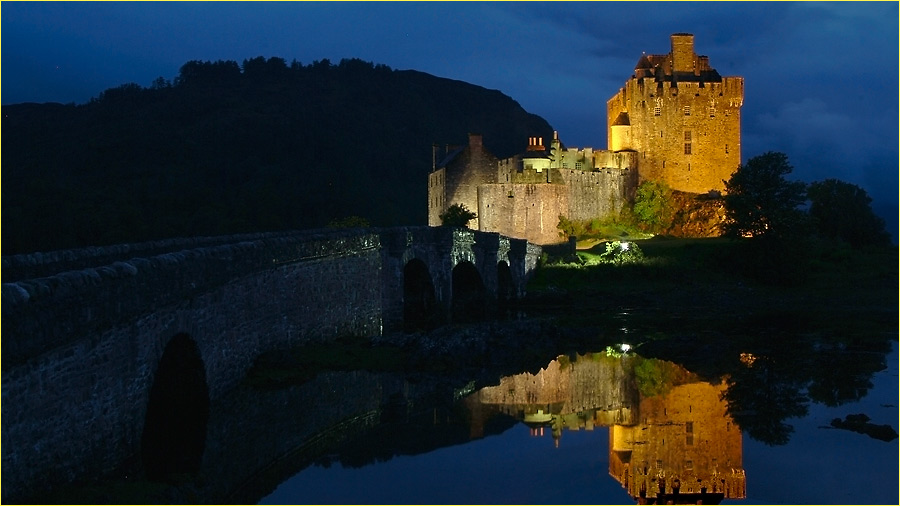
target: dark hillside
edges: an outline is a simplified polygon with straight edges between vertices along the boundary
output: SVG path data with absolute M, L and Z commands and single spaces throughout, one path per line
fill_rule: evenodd
M 21 104 L 3 106 L 2 169 L 3 255 L 8 254 L 184 236 L 252 232 L 317 227 L 350 215 L 362 216 L 374 225 L 425 224 L 427 174 L 432 165 L 432 144 L 465 144 L 469 132 L 483 133 L 486 146 L 501 158 L 523 151 L 529 135 L 551 136 L 552 126 L 498 91 L 413 71 L 400 71 L 354 59 L 335 65 L 326 60 L 307 65 L 260 57 L 242 62 L 187 62 L 172 83 L 160 77 L 148 89 L 132 83 L 111 89 L 85 105 Z

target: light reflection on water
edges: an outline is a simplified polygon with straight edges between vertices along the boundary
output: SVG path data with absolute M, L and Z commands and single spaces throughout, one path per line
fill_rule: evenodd
M 898 489 L 897 440 L 886 443 L 857 433 L 827 428 L 829 421 L 853 413 L 868 413 L 874 423 L 897 425 L 897 347 L 895 342 L 887 359 L 888 369 L 875 374 L 867 397 L 835 408 L 812 403 L 807 416 L 788 420 L 795 429 L 787 445 L 769 446 L 742 435 L 726 412 L 721 396 L 725 383 L 703 381 L 673 364 L 626 357 L 644 364 L 641 375 L 628 374 L 621 359 L 601 353 L 559 358 L 537 373 L 503 377 L 500 385 L 482 389 L 460 400 L 467 415 L 456 421 L 467 429 L 470 440 L 416 454 L 400 454 L 363 467 L 311 466 L 283 482 L 260 503 L 471 503 L 494 504 L 529 503 L 633 503 L 646 498 L 651 501 L 663 490 L 670 495 L 677 483 L 680 494 L 722 493 L 725 503 L 763 504 L 768 503 L 894 503 Z M 498 431 L 484 430 L 501 418 L 512 420 Z M 705 503 L 719 498 L 704 495 Z

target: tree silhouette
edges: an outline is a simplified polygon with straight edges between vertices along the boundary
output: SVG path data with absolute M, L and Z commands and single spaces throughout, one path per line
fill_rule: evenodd
M 375 226 L 426 224 L 424 171 L 432 166 L 432 143 L 461 143 L 469 131 L 483 131 L 487 147 L 501 159 L 519 152 L 523 138 L 538 133 L 550 137 L 553 128 L 541 118 L 527 113 L 517 102 L 497 91 L 409 70 L 400 71 L 354 59 L 342 60 L 338 66 L 326 59 L 306 65 L 277 58 L 256 57 L 243 61 L 188 61 L 171 83 L 159 77 L 146 88 L 130 83 L 106 91 L 86 104 L 15 104 L 3 106 L 3 169 L 4 254 L 10 254 L 178 237 L 324 227 L 337 216 L 364 216 Z
M 471 211 L 463 204 L 452 204 L 445 212 L 440 214 L 439 216 L 444 226 L 462 227 L 468 227 L 468 222 L 477 217 L 477 214 Z
M 884 221 L 873 212 L 870 206 L 871 199 L 865 190 L 855 185 L 835 179 L 826 180 L 812 183 L 808 186 L 807 193 L 810 203 L 809 211 L 819 235 L 824 239 L 844 241 L 853 245 L 889 245 L 889 236 L 885 230 Z
M 775 152 L 768 152 L 752 158 L 745 164 L 741 165 L 725 184 L 726 194 L 724 200 L 726 219 L 724 230 L 726 236 L 735 237 L 785 237 L 798 230 L 798 225 L 804 223 L 804 214 L 798 207 L 805 202 L 805 183 L 786 181 L 785 176 L 791 173 L 792 169 L 786 154 Z

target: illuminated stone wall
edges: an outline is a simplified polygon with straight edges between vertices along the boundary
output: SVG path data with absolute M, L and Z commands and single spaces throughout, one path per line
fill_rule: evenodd
M 497 232 L 507 236 L 525 239 L 536 244 L 550 244 L 562 242 L 557 226 L 560 215 L 566 215 L 570 208 L 569 203 L 570 187 L 560 184 L 535 184 L 502 183 L 478 186 L 478 211 L 481 229 Z
M 722 77 L 709 64 L 709 58 L 694 52 L 693 34 L 672 34 L 672 50 L 666 55 L 644 55 L 639 60 L 634 74 L 607 103 L 608 133 L 608 151 L 589 148 L 563 148 L 556 135 L 547 145 L 538 137 L 529 138 L 525 154 L 499 161 L 483 148 L 480 136 L 470 136 L 470 146 L 452 155 L 428 176 L 429 226 L 440 225 L 439 214 L 454 203 L 462 203 L 480 215 L 468 225 L 477 230 L 496 232 L 542 244 L 563 242 L 555 228 L 560 215 L 578 221 L 613 216 L 632 202 L 637 185 L 646 180 L 664 181 L 672 190 L 698 194 L 724 190 L 724 183 L 741 163 L 740 110 L 743 102 L 744 84 L 742 77 Z
M 543 152 L 532 152 L 496 162 L 494 182 L 478 185 L 475 200 L 477 207 L 472 208 L 478 215 L 477 226 L 479 230 L 499 233 L 510 237 L 521 238 L 536 244 L 553 244 L 565 241 L 557 227 L 561 215 L 577 221 L 609 216 L 617 213 L 632 200 L 637 183 L 636 156 L 632 153 L 615 153 L 587 148 L 580 150 L 572 148 L 547 157 Z M 456 171 L 473 174 L 456 176 L 457 180 L 475 181 L 479 173 L 484 175 L 484 169 L 470 169 L 465 159 L 429 174 L 429 225 L 434 226 L 440 225 L 439 214 L 447 207 L 442 205 L 445 192 L 440 182 Z M 475 229 L 474 221 L 468 225 Z
M 439 226 L 441 222 L 439 217 L 446 209 L 455 204 L 463 204 L 471 211 L 477 213 L 478 205 L 478 185 L 496 182 L 498 159 L 482 145 L 482 136 L 477 134 L 469 134 L 469 145 L 449 154 L 446 160 L 429 175 L 429 226 Z M 475 217 L 468 225 L 473 230 L 486 230 L 479 226 L 479 218 Z
M 644 55 L 636 66 L 635 73 L 607 103 L 608 143 L 612 151 L 636 151 L 639 155 L 640 179 L 664 181 L 673 189 L 693 193 L 724 189 L 724 183 L 741 163 L 740 110 L 743 102 L 744 84 L 742 77 L 722 77 L 709 66 L 708 57 L 696 55 L 693 50 L 693 35 L 675 33 L 672 37 L 672 51 L 667 55 Z

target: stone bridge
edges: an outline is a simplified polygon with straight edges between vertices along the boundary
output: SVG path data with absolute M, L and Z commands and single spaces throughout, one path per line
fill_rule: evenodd
M 492 233 L 442 227 L 405 227 L 401 228 L 310 231 L 174 240 L 2 257 L 2 501 L 16 501 L 71 482 L 98 477 L 124 466 L 141 467 L 151 475 L 154 468 L 178 468 L 202 457 L 202 449 L 174 451 L 182 441 L 192 441 L 191 431 L 205 431 L 209 404 L 237 385 L 260 353 L 351 335 L 374 336 L 396 331 L 428 329 L 449 320 L 462 319 L 522 294 L 541 252 L 538 246 Z M 173 453 L 186 462 L 164 462 Z

